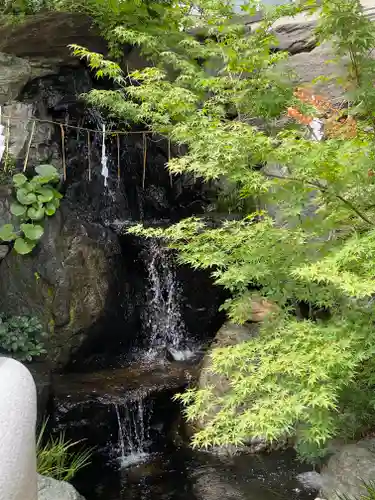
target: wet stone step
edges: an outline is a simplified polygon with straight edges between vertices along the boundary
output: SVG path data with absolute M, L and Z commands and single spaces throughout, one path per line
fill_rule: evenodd
M 177 392 L 196 380 L 198 373 L 198 368 L 188 363 L 174 362 L 160 362 L 144 363 L 134 362 L 122 368 L 103 370 L 91 373 L 85 373 L 57 375 L 53 377 L 55 400 L 60 401 L 68 399 L 72 402 L 76 402 L 97 399 L 104 403 L 121 403 L 128 399 L 130 400 L 148 396 L 170 390 Z

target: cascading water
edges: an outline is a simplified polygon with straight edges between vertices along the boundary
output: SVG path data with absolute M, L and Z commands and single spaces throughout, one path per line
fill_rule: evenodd
M 123 405 L 116 404 L 115 408 L 118 424 L 118 447 L 120 454 L 120 463 L 121 467 L 127 467 L 144 461 L 149 456 L 147 449 L 150 443 L 150 421 L 152 414 L 152 402 L 146 404 L 142 398 L 132 401 L 128 401 Z
M 169 250 L 156 240 L 148 240 L 146 249 L 147 253 L 146 262 L 148 277 L 147 303 L 143 314 L 144 326 L 149 336 L 149 348 L 145 357 L 154 358 L 162 351 L 168 350 L 175 360 L 182 360 L 190 357 L 194 354 L 188 345 L 186 328 L 182 316 L 180 308 L 181 292 L 175 273 L 173 258 Z

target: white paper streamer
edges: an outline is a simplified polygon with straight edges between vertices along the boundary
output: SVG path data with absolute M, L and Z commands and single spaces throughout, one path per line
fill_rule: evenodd
M 311 128 L 312 135 L 312 139 L 317 141 L 321 141 L 323 139 L 324 135 L 324 128 L 323 123 L 320 119 L 314 118 L 309 125 L 310 130 Z
M 4 127 L 1 123 L 2 115 L 2 108 L 0 105 L 0 162 L 2 159 L 3 155 L 5 151 L 5 140 Z
M 108 159 L 106 155 L 106 148 L 105 144 L 106 128 L 104 123 L 102 126 L 103 133 L 102 136 L 102 159 L 101 157 L 102 169 L 101 174 L 104 178 L 104 186 L 107 187 L 108 183 L 108 175 L 109 173 L 107 165 L 107 161 Z

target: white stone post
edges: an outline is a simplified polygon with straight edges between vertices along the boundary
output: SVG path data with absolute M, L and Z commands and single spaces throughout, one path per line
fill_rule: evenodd
M 28 369 L 20 363 L 10 358 L 0 357 L 0 500 L 37 500 L 37 484 L 35 438 L 36 414 L 37 410 L 36 401 L 36 389 L 34 381 Z

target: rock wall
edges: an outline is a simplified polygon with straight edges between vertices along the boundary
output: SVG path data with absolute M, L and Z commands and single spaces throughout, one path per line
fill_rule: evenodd
M 290 56 L 286 63 L 280 65 L 279 70 L 289 77 L 291 76 L 296 85 L 309 84 L 319 76 L 327 77 L 328 81 L 316 83 L 314 87 L 327 98 L 340 101 L 344 92 L 340 85 L 336 81 L 337 76 L 345 78 L 348 59 L 343 58 L 336 63 L 331 61 L 336 57 L 329 44 L 318 45 L 318 40 L 314 32 L 318 21 L 318 13 L 311 14 L 307 11 L 296 16 L 281 18 L 274 23 L 273 30 L 278 40 L 278 44 L 275 50 L 284 50 L 289 52 Z M 373 21 L 375 17 L 375 0 L 360 0 L 365 15 Z M 250 30 L 256 29 L 258 23 L 246 22 Z
M 133 269 L 142 245 L 120 244 L 118 234 L 123 226 L 142 220 L 170 221 L 199 212 L 208 201 L 202 184 L 189 177 L 181 177 L 171 180 L 165 166 L 168 156 L 168 143 L 158 138 L 149 138 L 147 146 L 146 177 L 143 187 L 143 134 L 120 137 L 120 176 L 117 162 L 118 154 L 116 138 L 109 136 L 106 141 L 109 173 L 108 188 L 105 188 L 101 174 L 102 137 L 101 129 L 106 120 L 99 111 L 86 108 L 79 95 L 104 84 L 96 81 L 85 66 L 71 56 L 67 47 L 67 40 L 89 46 L 90 50 L 105 51 L 105 44 L 82 16 L 55 13 L 34 17 L 24 25 L 0 28 L 2 38 L 0 49 L 10 53 L 3 54 L 7 88 L 4 92 L 3 120 L 10 138 L 9 151 L 16 160 L 17 168 L 22 170 L 32 128 L 32 118 L 37 117 L 40 121 L 35 122 L 26 173 L 39 163 L 51 163 L 62 172 L 61 130 L 59 124 L 69 124 L 76 128 L 65 128 L 65 148 L 67 178 L 63 185 L 64 201 L 58 214 L 46 222 L 45 233 L 39 245 L 31 255 L 22 257 L 10 251 L 11 245 L 0 245 L 0 310 L 10 314 L 25 314 L 38 316 L 49 334 L 46 343 L 48 358 L 54 369 L 108 351 L 108 356 L 118 355 L 134 342 L 140 330 L 141 302 L 138 292 L 144 285 Z M 217 292 L 206 294 L 204 308 L 194 300 L 194 288 L 211 287 L 208 278 L 195 278 L 183 308 L 191 319 L 198 310 L 199 326 L 194 333 L 205 335 L 211 318 L 216 316 L 219 302 Z M 9 212 L 11 189 L 3 185 L 0 189 L 0 224 L 12 222 Z M 139 67 L 145 64 L 136 51 L 127 50 L 127 65 Z M 86 130 L 80 132 L 79 127 L 98 130 L 90 134 L 91 146 L 89 151 Z M 190 279 L 191 273 L 181 272 L 185 281 Z M 88 155 L 91 169 L 89 178 Z

